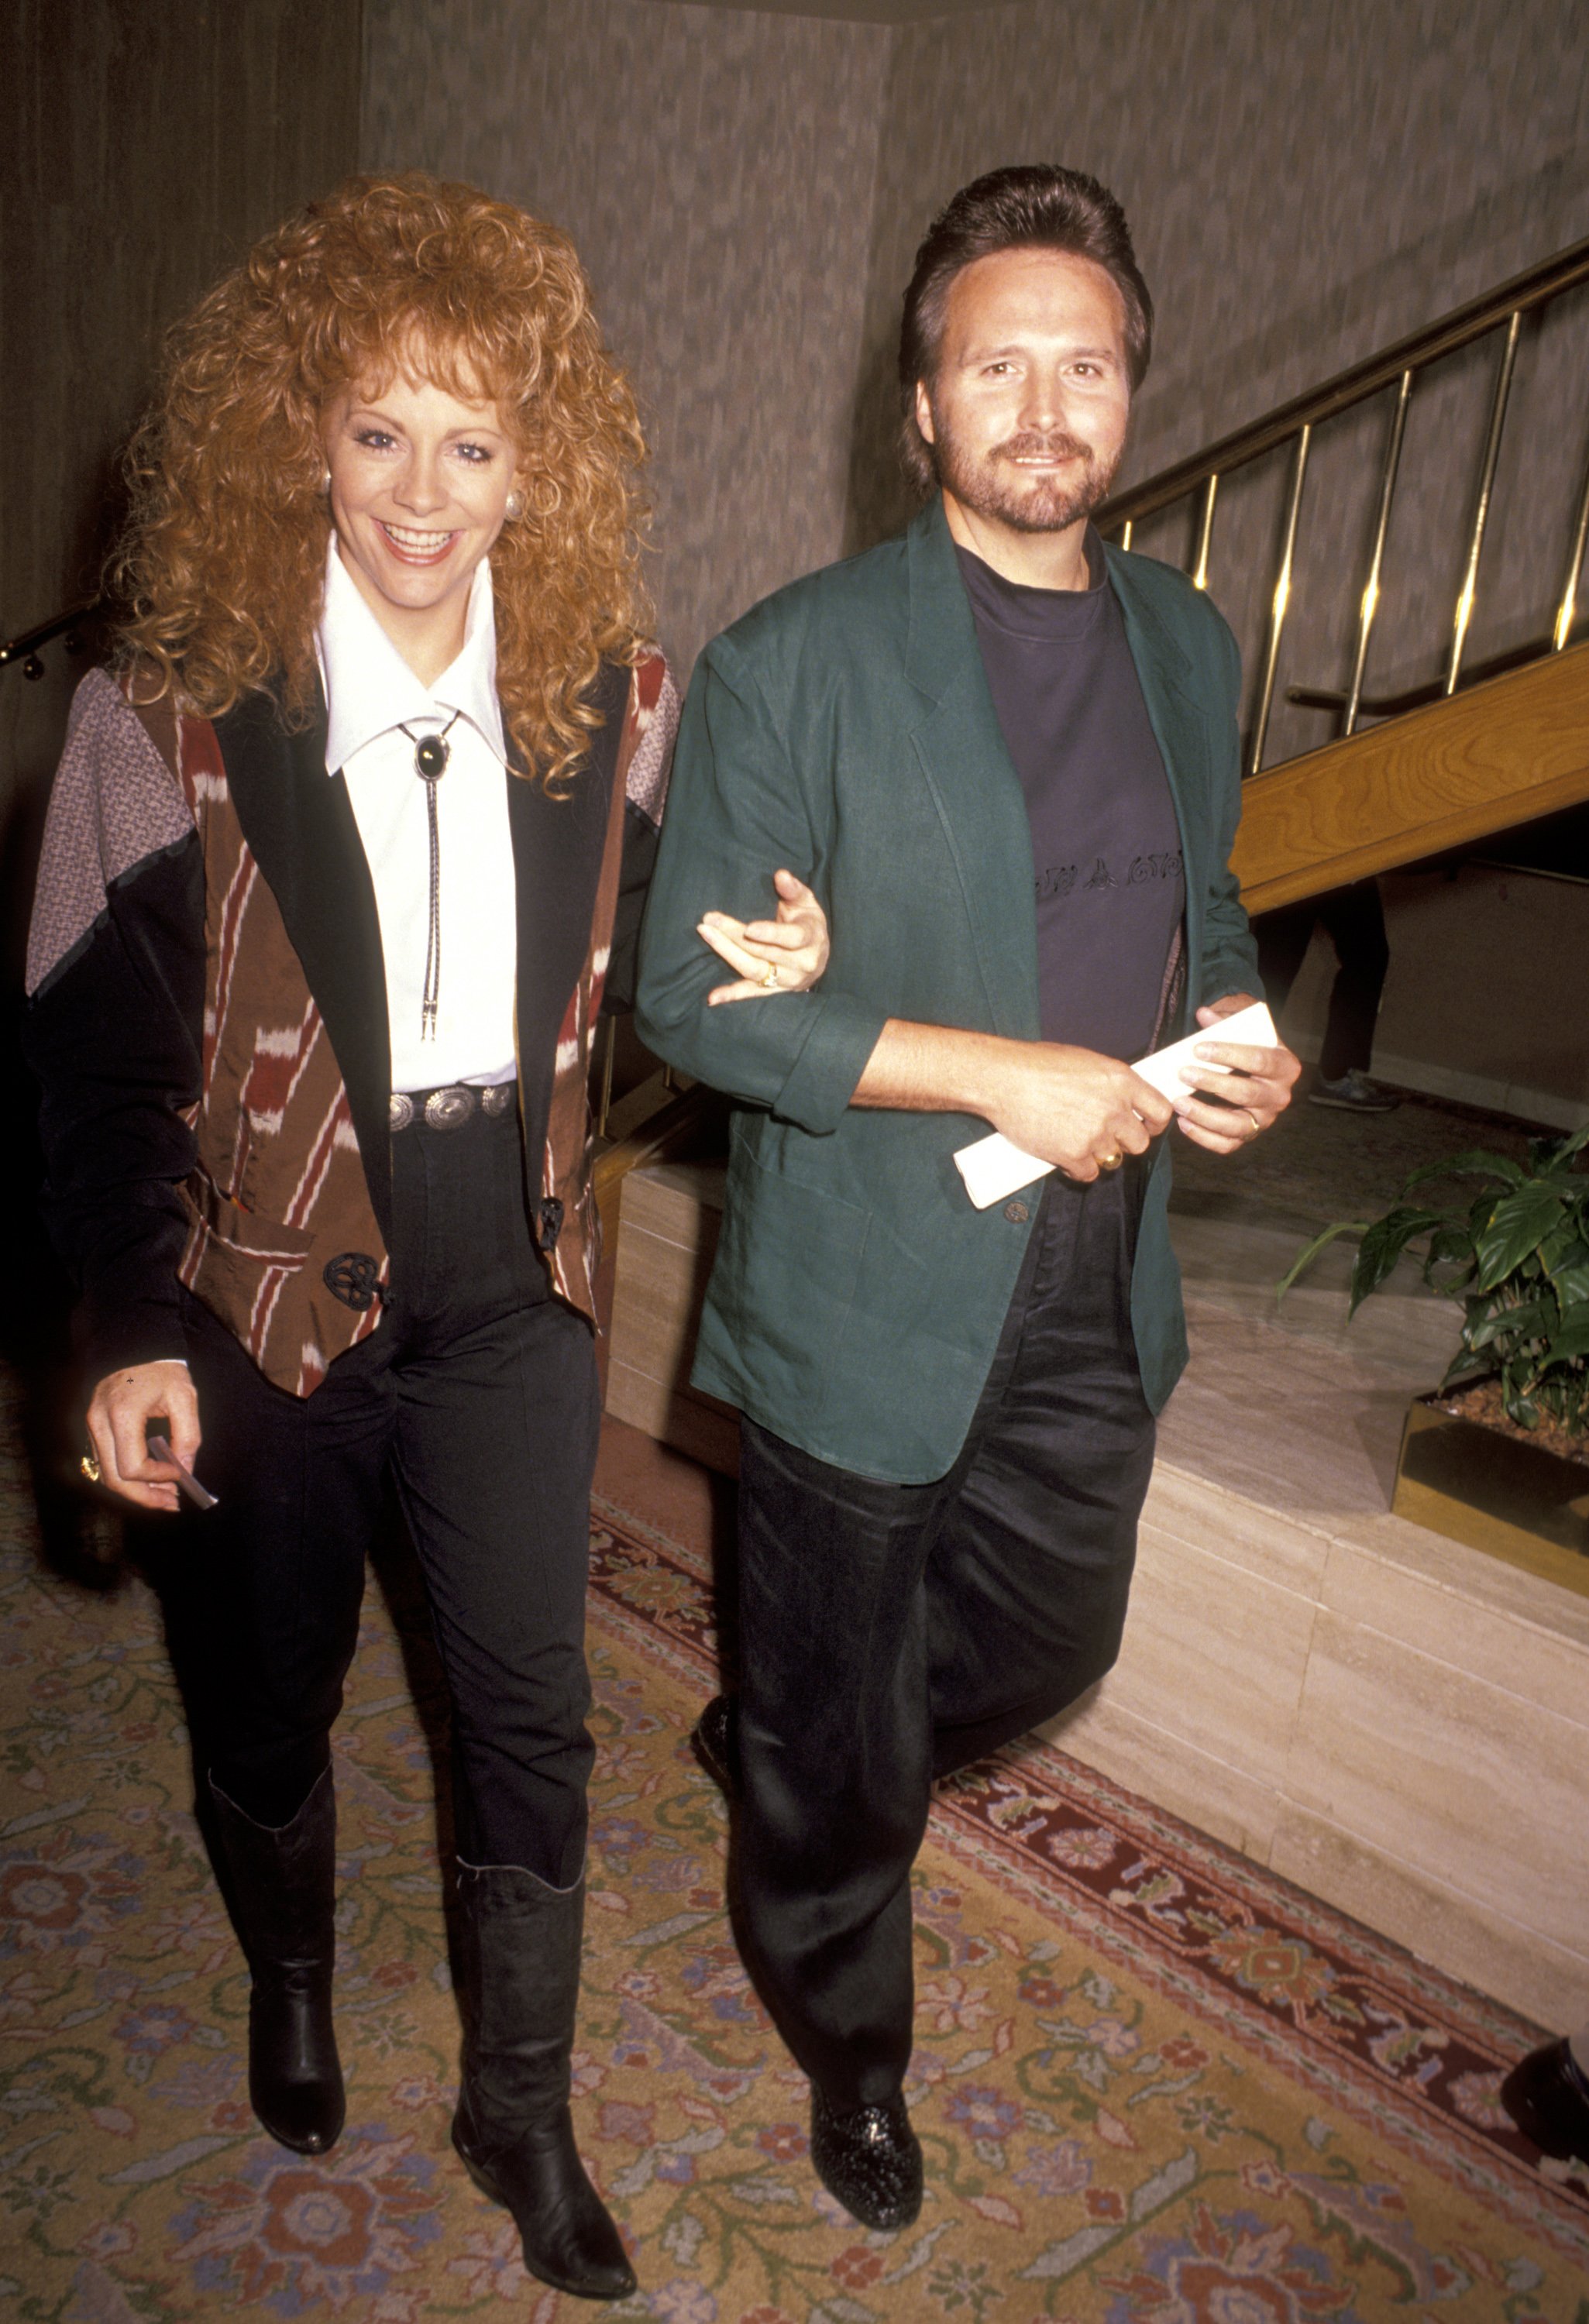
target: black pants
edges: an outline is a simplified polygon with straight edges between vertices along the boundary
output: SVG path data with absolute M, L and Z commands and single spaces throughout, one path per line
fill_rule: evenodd
M 1318 1070 L 1323 1080 L 1337 1081 L 1350 1069 L 1368 1071 L 1390 954 L 1378 881 L 1371 879 L 1260 916 L 1253 924 L 1264 992 L 1276 1016 L 1280 1013 L 1309 946 L 1316 923 L 1322 925 L 1336 953 L 1338 967 L 1330 994 Z
M 526 1221 L 517 1119 L 481 1114 L 448 1131 L 415 1124 L 393 1138 L 392 1288 L 378 1330 L 335 1362 L 320 1388 L 303 1400 L 273 1388 L 197 1300 L 188 1302 L 189 1354 L 204 1439 L 196 1468 L 221 1505 L 181 1520 L 179 1624 L 202 1755 L 221 1788 L 259 1822 L 287 1821 L 323 1768 L 356 1637 L 366 1558 L 391 1477 L 419 1557 L 452 1702 L 457 1849 L 470 1863 L 518 1865 L 560 1887 L 576 1878 L 585 1854 L 588 1687 L 583 1648 L 589 1494 L 599 1420 L 592 1336 L 586 1323 L 552 1297 Z
M 984 1390 L 960 1457 L 946 1477 L 926 1487 L 880 1483 L 822 1463 L 748 1421 L 742 1423 L 739 1545 L 742 1814 L 737 1899 L 749 1962 L 793 2055 L 837 2107 L 881 2103 L 897 2094 L 910 2057 L 913 2006 L 910 1871 L 926 1825 L 931 1784 L 1062 1709 L 1107 1670 L 1118 1650 L 1155 1436 L 1132 1343 L 1128 1296 L 1142 1176 L 1132 1165 L 1087 1189 L 1050 1179 Z

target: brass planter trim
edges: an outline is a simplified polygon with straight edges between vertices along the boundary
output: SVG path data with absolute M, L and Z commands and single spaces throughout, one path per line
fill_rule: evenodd
M 1391 1508 L 1394 1514 L 1575 1591 L 1589 1596 L 1589 1466 L 1449 1413 L 1431 1396 L 1413 1402 L 1404 1425 Z

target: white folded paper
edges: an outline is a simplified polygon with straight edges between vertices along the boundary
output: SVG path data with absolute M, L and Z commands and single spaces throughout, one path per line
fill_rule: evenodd
M 1137 1062 L 1132 1069 L 1169 1100 L 1179 1102 L 1189 1094 L 1188 1085 L 1180 1078 L 1182 1066 L 1196 1062 L 1194 1051 L 1201 1042 L 1217 1040 L 1257 1047 L 1274 1047 L 1278 1038 L 1268 1005 L 1259 1001 Z M 954 1157 L 973 1204 L 984 1209 L 1049 1174 L 1053 1167 L 1038 1159 L 996 1132 L 957 1150 Z

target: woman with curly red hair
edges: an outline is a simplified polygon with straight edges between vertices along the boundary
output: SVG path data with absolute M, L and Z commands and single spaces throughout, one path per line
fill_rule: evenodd
M 604 1000 L 626 1001 L 676 713 L 638 580 L 636 475 L 644 451 L 631 390 L 602 345 L 577 254 L 560 232 L 470 189 L 417 176 L 353 180 L 262 241 L 172 334 L 162 392 L 132 447 L 132 512 L 115 565 L 126 613 L 115 666 L 83 681 L 52 799 L 29 953 L 29 1051 L 42 1080 L 51 1223 L 82 1288 L 90 1474 L 134 1506 L 184 1513 L 167 1601 L 189 1704 L 204 1813 L 251 1969 L 250 2094 L 264 2127 L 297 2152 L 323 2153 L 340 2133 L 345 2100 L 331 2014 L 335 1832 L 329 1736 L 355 1646 L 365 1557 L 390 1480 L 420 1554 L 450 1694 L 466 2047 L 454 2141 L 476 2182 L 513 2210 L 534 2274 L 584 2297 L 622 2297 L 634 2282 L 617 2230 L 579 2164 L 568 2114 L 590 1764 L 583 1611 L 597 1406 L 586 1092 L 592 1028 Z M 805 893 L 786 879 L 784 926 L 749 936 L 746 992 L 812 982 L 824 943 Z

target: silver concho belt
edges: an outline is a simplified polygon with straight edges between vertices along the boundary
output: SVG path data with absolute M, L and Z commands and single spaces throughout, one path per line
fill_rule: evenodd
M 511 1111 L 516 1101 L 517 1086 L 513 1081 L 480 1086 L 467 1084 L 444 1085 L 427 1092 L 393 1093 L 389 1098 L 389 1128 L 393 1135 L 404 1130 L 419 1118 L 430 1129 L 446 1130 L 460 1127 L 478 1111 L 494 1119 Z

